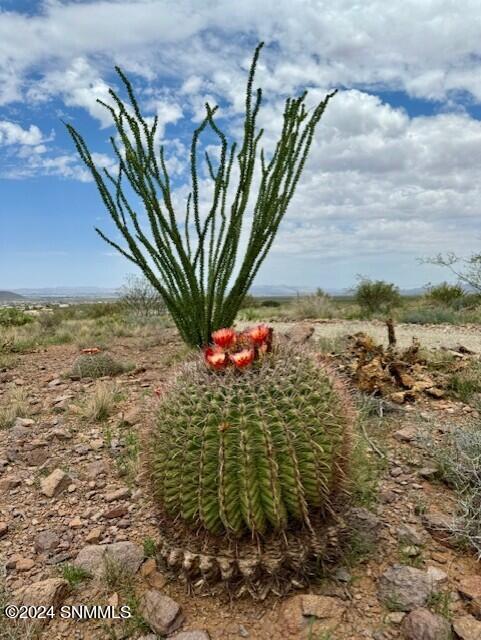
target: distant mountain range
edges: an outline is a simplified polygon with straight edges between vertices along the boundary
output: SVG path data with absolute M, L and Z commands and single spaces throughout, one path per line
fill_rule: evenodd
M 0 302 L 21 301 L 23 298 L 24 300 L 23 296 L 17 293 L 9 291 L 0 291 Z
M 0 301 L 5 302 L 25 299 L 30 300 L 47 300 L 70 299 L 96 300 L 117 298 L 120 288 L 82 287 L 48 287 L 46 288 L 20 288 L 13 291 L 0 291 Z M 292 297 L 298 295 L 306 295 L 315 293 L 316 287 L 298 287 L 286 285 L 254 285 L 250 291 L 251 295 L 258 297 Z M 415 296 L 422 295 L 427 290 L 423 287 L 400 290 L 403 296 Z M 341 296 L 350 295 L 351 289 L 325 289 L 326 293 L 335 296 Z

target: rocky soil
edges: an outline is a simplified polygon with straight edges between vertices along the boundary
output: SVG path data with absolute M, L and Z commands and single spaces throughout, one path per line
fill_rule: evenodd
M 172 364 L 183 350 L 171 331 L 165 331 L 149 349 L 132 338 L 118 338 L 112 352 L 118 360 L 135 362 L 136 368 L 117 377 L 117 403 L 111 416 L 104 423 L 85 420 L 81 408 L 97 386 L 92 380 L 72 380 L 65 375 L 78 353 L 73 346 L 57 346 L 20 356 L 14 368 L 0 374 L 0 406 L 12 388 L 25 389 L 29 409 L 27 418 L 18 418 L 12 428 L 0 431 L 0 557 L 6 601 L 21 604 L 64 605 L 130 605 L 135 619 L 75 621 L 58 616 L 42 624 L 17 626 L 0 617 L 0 639 L 32 638 L 34 632 L 42 639 L 106 640 L 127 637 L 153 640 L 167 636 L 179 640 L 289 639 L 332 640 L 393 640 L 399 638 L 410 640 L 481 640 L 481 577 L 479 563 L 469 550 L 456 547 L 446 531 L 455 511 L 454 494 L 435 479 L 431 452 L 441 445 L 449 428 L 477 417 L 472 408 L 444 399 L 397 407 L 367 434 L 385 456 L 377 498 L 357 509 L 357 545 L 331 576 L 283 600 L 272 597 L 263 603 L 192 595 L 151 557 L 158 526 L 140 451 L 156 413 L 156 388 L 167 381 Z M 481 335 L 468 328 L 453 330 L 414 328 L 422 344 L 429 330 L 431 344 L 462 345 L 480 353 Z M 378 325 L 336 322 L 336 333 L 372 330 L 377 340 Z M 72 580 L 73 567 L 89 572 L 91 579 Z M 316 333 L 334 330 L 328 323 L 316 324 Z M 398 340 L 402 342 L 404 327 L 398 327 Z

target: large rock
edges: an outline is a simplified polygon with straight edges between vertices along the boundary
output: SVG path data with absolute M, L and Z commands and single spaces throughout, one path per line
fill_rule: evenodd
M 402 611 L 410 611 L 417 608 L 424 607 L 429 597 L 434 590 L 433 580 L 426 573 L 420 570 L 409 566 L 401 565 L 395 565 L 385 571 L 379 580 L 379 599 L 390 608 L 395 608 Z
M 133 575 L 137 572 L 144 559 L 144 554 L 141 547 L 131 542 L 126 541 L 103 545 L 89 545 L 81 549 L 74 562 L 75 565 L 80 567 L 89 573 L 95 578 L 101 578 L 104 574 L 105 566 L 109 561 L 117 564 L 123 570 Z
M 413 611 L 404 617 L 401 628 L 404 640 L 451 640 L 451 625 L 445 618 L 426 609 L 420 608 Z
M 42 493 L 48 497 L 53 497 L 58 495 L 68 487 L 71 481 L 70 476 L 62 470 L 57 468 L 46 477 L 41 480 L 40 484 Z
M 481 622 L 477 620 L 471 615 L 467 615 L 455 619 L 453 622 L 453 628 L 458 637 L 462 640 L 481 640 Z
M 145 621 L 156 634 L 163 635 L 168 635 L 179 628 L 183 622 L 184 618 L 180 605 L 171 598 L 155 590 L 148 590 L 143 594 L 140 604 L 140 611 Z

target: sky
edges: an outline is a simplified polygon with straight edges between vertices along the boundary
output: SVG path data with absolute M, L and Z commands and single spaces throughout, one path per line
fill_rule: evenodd
M 80 161 L 64 124 L 69 123 L 81 132 L 99 165 L 116 170 L 108 138 L 116 134 L 107 111 L 96 100 L 110 101 L 108 88 L 121 89 L 113 67 L 118 64 L 130 77 L 145 116 L 159 118 L 159 142 L 165 145 L 180 217 L 188 189 L 190 135 L 202 117 L 204 102 L 220 105 L 218 122 L 233 140 L 238 136 L 243 112 L 246 74 L 256 43 L 266 41 L 255 80 L 264 89 L 264 102 L 259 118 L 267 153 L 272 149 L 281 126 L 284 99 L 308 89 L 311 106 L 329 90 L 338 89 L 320 123 L 303 176 L 270 253 L 255 283 L 333 289 L 351 287 L 357 275 L 388 280 L 408 289 L 448 278 L 440 268 L 418 263 L 421 258 L 451 251 L 463 255 L 481 251 L 481 20 L 478 0 L 336 0 L 242 0 L 0 0 L 0 289 L 69 286 L 118 287 L 135 268 L 96 235 L 94 226 L 119 239 L 89 175 Z

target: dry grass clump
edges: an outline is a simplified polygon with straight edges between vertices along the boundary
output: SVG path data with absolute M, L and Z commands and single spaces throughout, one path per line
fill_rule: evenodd
M 0 406 L 0 429 L 8 428 L 12 426 L 16 418 L 21 417 L 26 417 L 28 413 L 28 400 L 26 391 L 22 388 L 14 387 L 6 393 Z
M 439 475 L 457 492 L 458 498 L 457 502 L 458 512 L 452 532 L 457 538 L 473 547 L 481 559 L 481 431 L 477 423 L 467 428 L 454 427 L 449 434 L 447 446 L 436 450 L 436 459 L 439 470 Z
M 117 385 L 104 382 L 98 382 L 91 393 L 90 392 L 86 400 L 80 408 L 80 415 L 89 422 L 102 422 L 109 418 L 118 402 L 122 397 Z

